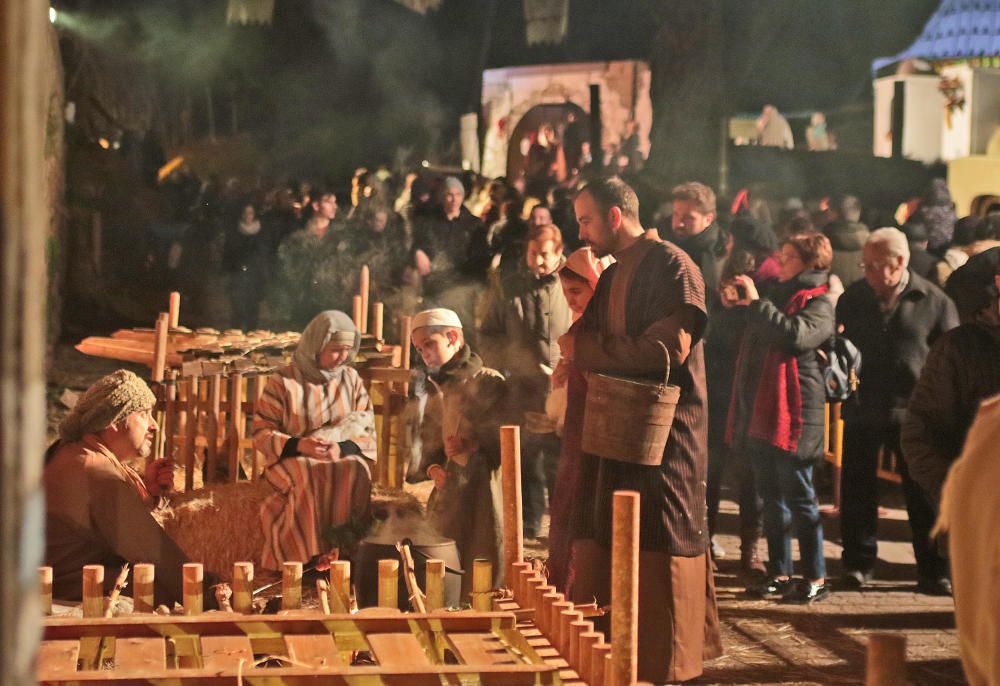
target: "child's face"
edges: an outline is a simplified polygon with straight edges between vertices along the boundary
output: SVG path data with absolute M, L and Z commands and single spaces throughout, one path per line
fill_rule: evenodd
M 581 316 L 593 296 L 594 292 L 587 283 L 575 278 L 570 278 L 562 277 L 561 283 L 564 294 L 570 308 L 576 316 Z
M 429 327 L 422 327 L 415 330 L 412 335 L 413 344 L 421 356 L 426 366 L 435 369 L 440 368 L 451 360 L 461 347 L 458 333 L 454 330 L 449 330 L 431 333 Z

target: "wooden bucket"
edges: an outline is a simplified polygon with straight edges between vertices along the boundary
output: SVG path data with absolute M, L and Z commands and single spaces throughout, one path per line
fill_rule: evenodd
M 660 343 L 666 357 L 666 370 L 663 384 L 652 383 L 647 380 L 601 374 L 589 374 L 582 442 L 583 452 L 610 459 L 644 465 L 661 465 L 680 392 L 679 386 L 668 384 L 670 369 L 669 353 L 664 345 Z

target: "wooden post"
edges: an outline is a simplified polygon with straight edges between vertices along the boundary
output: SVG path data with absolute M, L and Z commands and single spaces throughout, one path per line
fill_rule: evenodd
M 152 613 L 156 608 L 154 591 L 155 573 L 155 565 L 146 563 L 139 563 L 133 566 L 133 590 L 134 612 Z
M 395 559 L 381 559 L 378 565 L 378 606 L 384 608 L 391 608 L 398 609 L 398 581 L 399 561 Z
M 293 561 L 283 563 L 282 590 L 282 610 L 295 610 L 301 608 L 303 566 L 301 562 Z
M 569 607 L 561 612 L 559 618 L 559 635 L 558 648 L 560 653 L 568 662 L 571 648 L 575 639 L 571 633 L 571 628 L 574 623 L 583 623 L 583 613 L 574 609 L 573 604 L 569 602 Z
M 361 327 L 362 307 L 362 300 L 360 295 L 354 295 L 352 301 L 352 319 L 358 332 L 361 332 L 362 326 Z
M 200 379 L 192 376 L 187 382 L 185 441 L 183 451 L 183 457 L 185 473 L 185 492 L 193 491 L 194 485 L 196 439 L 198 432 L 198 422 L 200 407 Z
M 571 622 L 569 627 L 568 652 L 564 655 L 572 668 L 577 671 L 578 676 L 583 677 L 581 661 L 580 659 L 582 638 L 584 634 L 594 634 L 594 625 L 592 621 L 587 621 L 581 620 Z M 589 655 L 589 646 L 584 654 Z
M 546 607 L 543 600 L 545 595 L 555 591 L 555 587 L 547 585 L 543 579 L 543 583 L 534 585 L 532 597 L 533 599 L 533 608 L 535 611 L 535 625 L 542 631 L 542 625 L 546 619 L 544 611 Z
M 512 566 L 511 576 L 507 580 L 507 587 L 511 590 L 514 600 L 522 607 L 524 607 L 523 603 L 524 593 L 524 582 L 528 577 L 526 573 L 531 574 L 531 563 L 520 561 L 522 562 L 515 562 Z
M 169 316 L 169 328 L 177 328 L 179 325 L 180 297 L 180 292 L 172 291 L 169 296 L 169 308 L 168 312 Z
M 520 432 L 520 426 L 502 426 L 501 431 L 501 467 L 503 502 L 503 525 L 504 579 L 509 578 L 514 563 L 523 562 L 523 527 L 522 514 Z
M 232 602 L 234 613 L 250 614 L 253 610 L 252 603 L 252 598 L 254 574 L 254 566 L 252 562 L 235 562 L 233 569 L 233 595 Z
M 185 563 L 182 571 L 183 599 L 184 615 L 197 615 L 203 613 L 203 594 L 204 578 L 203 565 L 199 563 Z
M 373 328 L 373 334 L 376 341 L 380 341 L 384 340 L 384 303 L 380 302 L 375 302 L 373 305 L 373 320 L 372 324 Z
M 52 595 L 53 573 L 52 567 L 47 566 L 39 567 L 39 590 L 42 603 L 42 611 L 43 615 L 47 616 L 52 614 Z
M 906 682 L 906 638 L 904 634 L 881 633 L 874 633 L 869 636 L 867 653 L 866 686 L 903 686 Z
M 370 270 L 368 265 L 363 265 L 361 269 L 360 278 L 361 315 L 360 319 L 361 325 L 359 328 L 360 333 L 364 334 L 368 332 L 369 303 L 370 293 Z
M 233 372 L 230 377 L 229 404 L 229 480 L 232 484 L 238 481 L 240 464 L 240 458 L 242 454 L 242 442 L 244 435 L 245 423 L 243 409 L 243 378 L 241 372 Z
M 636 491 L 616 491 L 613 496 L 611 620 L 612 672 L 610 682 L 612 686 L 631 686 L 637 682 L 638 655 L 639 549 L 639 518 L 640 496 Z
M 562 598 L 552 603 L 548 620 L 549 632 L 549 638 L 551 645 L 563 654 L 562 642 L 563 640 L 563 613 L 570 611 L 573 606 L 572 602 L 566 601 L 564 594 L 559 594 Z
M 473 577 L 471 599 L 471 603 L 473 610 L 483 612 L 488 612 L 492 610 L 492 575 L 493 577 L 492 565 L 488 559 L 475 559 L 473 563 Z
M 177 370 L 167 370 L 166 374 L 167 378 L 165 382 L 165 404 L 164 419 L 161 429 L 164 435 L 164 441 L 163 458 L 170 461 L 174 461 L 176 431 L 177 427 Z
M 351 575 L 350 566 L 350 562 L 345 560 L 332 561 L 330 572 L 330 588 L 332 607 L 333 613 L 349 613 L 351 608 L 350 595 L 350 579 Z
M 591 678 L 588 683 L 595 685 L 614 686 L 608 679 L 608 673 L 610 669 L 610 658 L 612 651 L 612 646 L 606 643 L 602 642 L 593 646 L 591 653 Z
M 546 585 L 546 580 L 532 569 L 527 572 L 528 576 L 523 579 L 523 599 L 518 604 L 523 608 L 528 609 L 532 609 L 536 607 L 537 590 L 541 586 Z
M 604 634 L 596 631 L 588 631 L 580 634 L 577 656 L 578 664 L 575 668 L 578 674 L 585 683 L 590 684 L 598 684 L 592 680 L 592 671 L 593 651 L 594 647 L 604 640 Z
M 445 565 L 443 560 L 433 559 L 427 559 L 425 565 L 426 607 L 428 611 L 438 610 L 444 608 L 444 597 Z
M 252 408 L 250 414 L 251 418 L 255 415 L 260 403 L 267 380 L 266 376 L 258 374 L 255 379 Z M 264 455 L 255 445 L 252 449 L 252 473 L 250 476 L 251 480 L 256 480 L 263 472 L 265 461 Z
M 160 313 L 156 323 L 155 330 L 154 361 L 151 378 L 155 382 L 162 382 L 165 377 L 166 356 L 168 343 L 169 317 L 169 313 Z
M 553 604 L 564 601 L 564 595 L 554 590 L 554 587 L 550 587 L 552 590 L 542 595 L 541 602 L 541 607 L 536 607 L 535 612 L 536 623 L 542 632 L 549 640 L 552 644 L 553 629 L 551 623 L 553 612 Z
M 214 481 L 216 477 L 217 463 L 221 422 L 221 409 L 222 379 L 220 374 L 214 374 L 209 377 L 208 415 L 207 421 L 206 481 Z
M 85 565 L 83 569 L 82 598 L 82 610 L 84 618 L 98 618 L 104 616 L 104 567 L 100 565 Z

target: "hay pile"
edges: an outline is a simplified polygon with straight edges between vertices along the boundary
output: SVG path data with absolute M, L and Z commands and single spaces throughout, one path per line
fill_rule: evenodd
M 264 534 L 260 523 L 259 514 L 262 503 L 275 492 L 265 480 L 220 484 L 211 484 L 204 488 L 172 496 L 168 505 L 154 511 L 154 515 L 166 532 L 181 548 L 191 560 L 201 562 L 206 571 L 217 575 L 224 580 L 231 580 L 233 563 L 241 561 L 250 561 L 259 565 L 264 543 Z M 376 519 L 407 517 L 422 518 L 423 507 L 416 497 L 401 490 L 374 485 L 372 495 L 372 511 Z

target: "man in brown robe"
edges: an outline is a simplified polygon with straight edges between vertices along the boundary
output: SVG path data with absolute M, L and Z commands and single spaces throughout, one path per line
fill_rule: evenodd
M 618 178 L 596 180 L 579 191 L 574 203 L 582 237 L 600 258 L 612 254 L 617 262 L 606 270 L 583 317 L 560 342 L 565 356 L 582 371 L 662 380 L 665 363 L 659 341 L 665 345 L 671 357 L 670 383 L 680 387 L 681 393 L 661 466 L 645 466 L 584 454 L 572 523 L 575 580 L 570 592 L 572 601 L 610 603 L 610 559 L 613 493 L 620 489 L 640 492 L 639 679 L 657 683 L 689 680 L 703 673 L 702 661 L 722 654 L 709 556 L 706 510 L 707 412 L 702 336 L 707 321 L 704 280 L 685 252 L 645 231 L 639 221 L 636 192 Z

